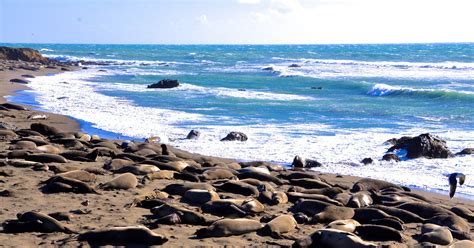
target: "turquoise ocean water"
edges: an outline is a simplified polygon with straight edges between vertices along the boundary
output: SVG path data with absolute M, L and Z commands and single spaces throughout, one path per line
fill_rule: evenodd
M 383 142 L 390 138 L 427 132 L 436 134 L 445 139 L 453 153 L 467 147 L 474 147 L 474 44 L 332 45 L 101 45 L 19 44 L 12 45 L 36 48 L 50 58 L 65 61 L 95 62 L 102 65 L 85 65 L 90 69 L 34 79 L 31 84 L 32 90 L 24 92 L 11 100 L 33 102 L 40 108 L 74 117 L 82 122 L 85 129 L 100 133 L 111 138 L 120 137 L 138 139 L 158 135 L 166 142 L 188 150 L 205 154 L 236 158 L 242 160 L 265 160 L 289 165 L 295 155 L 316 159 L 325 165 L 318 171 L 374 177 L 428 190 L 445 192 L 449 189 L 446 174 L 459 171 L 468 174 L 466 184 L 459 189 L 461 197 L 474 198 L 474 156 L 466 156 L 447 159 L 419 159 L 396 163 L 378 161 L 389 146 Z M 147 85 L 166 78 L 177 79 L 182 83 L 179 88 L 165 90 L 147 89 Z M 219 142 L 229 131 L 242 131 L 250 137 L 246 143 Z M 201 140 L 191 141 L 182 139 L 192 128 L 202 132 Z M 376 161 L 373 165 L 363 166 L 359 161 L 366 157 L 373 157 Z

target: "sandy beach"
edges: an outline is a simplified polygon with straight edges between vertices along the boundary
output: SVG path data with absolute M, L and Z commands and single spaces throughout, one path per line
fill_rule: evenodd
M 168 247 L 225 246 L 276 246 L 289 247 L 326 226 L 330 221 L 318 221 L 311 215 L 326 211 L 327 206 L 337 206 L 341 212 L 348 211 L 349 216 L 340 217 L 337 213 L 335 219 L 357 219 L 362 225 L 376 229 L 372 226 L 401 226 L 400 230 L 393 228 L 386 232 L 396 233 L 396 237 L 379 235 L 385 231 L 356 232 L 365 242 L 366 247 L 382 246 L 387 247 L 440 247 L 452 245 L 462 239 L 471 239 L 474 234 L 474 202 L 446 195 L 414 190 L 409 192 L 393 185 L 376 186 L 361 192 L 372 199 L 366 206 L 349 206 L 350 199 L 356 192 L 352 186 L 362 178 L 344 175 L 321 174 L 304 169 L 294 170 L 263 162 L 257 163 L 239 163 L 234 160 L 190 153 L 170 147 L 168 154 L 160 143 L 146 143 L 124 144 L 119 140 L 105 140 L 82 133 L 79 124 L 66 116 L 32 110 L 10 110 L 0 110 L 0 121 L 10 133 L 2 133 L 0 145 L 0 223 L 6 223 L 17 220 L 17 214 L 35 210 L 47 214 L 58 213 L 66 219 L 58 222 L 74 232 L 38 232 L 41 228 L 31 231 L 9 233 L 4 224 L 0 236 L 0 247 L 45 247 L 58 246 L 75 247 L 96 245 L 93 241 L 80 241 L 79 234 L 94 230 L 103 230 L 108 228 L 144 225 L 167 239 L 162 246 Z M 297 219 L 298 225 L 277 237 L 267 235 L 255 230 L 226 237 L 196 237 L 195 232 L 220 219 L 240 217 L 258 221 L 263 226 L 275 217 L 283 215 L 295 215 L 304 212 L 309 221 Z M 27 89 L 27 84 L 11 83 L 11 79 L 29 79 L 22 76 L 26 74 L 37 76 L 63 72 L 60 68 L 40 68 L 36 71 L 20 69 L 18 64 L 29 64 L 24 62 L 2 60 L 3 69 L 0 73 L 0 104 L 6 103 L 5 97 Z M 409 222 L 393 217 L 394 213 L 372 218 L 361 209 L 376 209 L 379 204 L 395 208 L 405 204 L 421 203 L 422 208 L 411 212 L 424 220 L 420 222 Z M 210 195 L 215 199 L 251 199 L 259 201 L 250 206 L 250 210 L 235 203 L 225 205 L 224 209 L 236 210 L 230 214 L 222 214 L 225 210 L 203 211 L 206 202 L 190 203 L 190 200 L 206 199 Z M 449 228 L 453 235 L 445 244 L 435 238 L 430 239 L 422 235 L 422 226 L 427 223 L 435 223 Z M 78 172 L 69 176 L 87 185 L 96 192 L 86 192 L 60 184 L 53 185 L 48 179 L 71 171 Z M 205 191 L 197 197 L 187 198 L 185 194 L 172 192 L 167 186 L 174 184 L 187 185 L 191 182 L 201 184 L 188 187 L 200 189 L 206 185 L 216 190 Z M 148 209 L 152 206 L 159 207 L 165 205 L 172 206 L 174 214 L 180 217 L 180 221 L 165 219 L 158 220 L 161 212 Z M 130 174 L 134 178 L 122 188 L 106 183 L 117 177 Z M 185 220 L 182 211 L 197 213 L 207 219 L 206 223 L 195 223 Z M 289 195 L 289 201 L 272 201 L 277 192 Z M 335 193 L 310 193 L 311 189 L 335 188 Z M 58 156 L 49 161 L 44 157 L 36 158 L 34 154 L 54 154 Z M 40 127 L 32 127 L 37 122 L 56 129 L 51 131 Z M 133 200 L 148 194 L 151 200 L 141 202 Z M 226 187 L 221 185 L 235 181 L 240 187 Z M 46 115 L 48 119 L 30 119 L 36 115 Z M 243 188 L 257 191 L 253 194 L 243 193 Z M 169 196 L 158 196 L 158 192 L 168 192 Z M 80 67 L 69 66 L 69 70 L 81 70 Z M 459 214 L 458 208 L 465 210 L 466 215 Z M 313 248 L 322 245 L 313 240 Z M 302 202 L 316 202 L 305 207 Z M 270 194 L 269 201 L 265 202 L 265 194 Z M 158 172 L 168 171 L 167 176 Z M 330 239 L 333 248 L 336 241 Z M 306 199 L 298 202 L 294 198 Z M 321 247 L 332 247 L 326 243 Z M 110 186 L 107 191 L 103 185 Z M 427 206 L 436 207 L 435 211 Z M 50 146 L 38 149 L 43 145 Z M 136 244 L 142 242 L 138 238 Z M 106 244 L 113 244 L 104 240 Z

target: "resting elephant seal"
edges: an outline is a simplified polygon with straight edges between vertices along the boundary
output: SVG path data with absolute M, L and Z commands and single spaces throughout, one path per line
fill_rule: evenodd
M 39 153 L 37 154 L 31 154 L 27 155 L 25 159 L 31 161 L 39 162 L 44 163 L 66 163 L 68 162 L 67 159 L 57 154 Z
M 45 233 L 58 232 L 71 233 L 75 233 L 55 219 L 47 215 L 40 212 L 30 211 L 29 212 L 21 213 L 17 214 L 17 220 L 4 223 L 3 227 L 5 232 L 11 232 L 15 233 L 22 232 L 28 232 L 33 231 Z
M 373 203 L 372 197 L 371 197 L 369 192 L 365 191 L 360 191 L 358 192 L 353 194 L 349 200 L 347 206 L 351 207 L 356 208 L 366 207 L 372 205 Z
M 259 194 L 259 190 L 254 186 L 250 184 L 244 182 L 232 180 L 230 180 L 220 185 L 215 185 L 216 188 L 223 191 L 236 194 L 240 194 L 246 196 L 258 196 Z
M 462 218 L 454 214 L 440 214 L 426 220 L 426 223 L 431 223 L 439 225 L 448 227 L 453 230 L 463 232 L 468 234 L 470 230 L 470 226 L 468 222 Z
M 314 223 L 328 223 L 333 221 L 338 220 L 350 219 L 354 217 L 354 209 L 346 207 L 334 206 L 330 205 L 332 206 L 328 206 L 318 213 L 313 216 L 312 221 Z
M 229 170 L 224 169 L 220 169 L 216 168 L 217 169 L 210 169 L 205 171 L 200 177 L 201 180 L 205 181 L 210 180 L 214 180 L 227 179 L 236 178 L 235 174 L 233 173 Z
M 39 146 L 35 149 L 38 151 L 44 152 L 45 153 L 58 154 L 62 151 L 59 148 L 53 145 L 41 145 L 43 146 Z
M 447 245 L 451 244 L 453 240 L 453 237 L 449 228 L 440 226 L 435 224 L 424 224 L 421 231 L 422 233 L 421 241 L 426 241 L 432 243 L 446 246 Z
M 147 174 L 145 178 L 149 180 L 165 179 L 169 180 L 174 178 L 175 171 L 165 170 L 159 170 L 158 172 L 150 173 L 152 174 Z
M 325 228 L 331 229 L 335 229 L 343 231 L 352 233 L 355 231 L 356 227 L 361 225 L 360 223 L 355 220 L 351 219 L 346 219 L 344 220 L 336 220 L 332 222 L 325 226 Z
M 8 148 L 10 150 L 35 150 L 37 147 L 36 143 L 35 143 L 31 141 L 24 140 L 20 140 L 13 145 Z
M 405 238 L 404 238 L 402 233 L 399 231 L 395 229 L 386 226 L 367 224 L 362 224 L 364 225 L 357 226 L 355 232 L 356 233 L 365 240 L 374 241 L 392 241 L 403 242 Z
M 375 208 L 381 210 L 386 213 L 393 216 L 397 217 L 403 221 L 405 223 L 420 223 L 424 222 L 424 219 L 417 215 L 413 213 L 406 210 L 400 209 L 395 207 L 391 207 L 382 205 L 373 205 L 369 207 L 371 208 Z
M 332 199 L 327 196 L 318 194 L 309 194 L 297 192 L 289 192 L 287 193 L 288 199 L 292 202 L 296 202 L 301 199 L 310 199 L 322 201 L 335 205 L 341 206 L 344 205 L 337 201 Z
M 336 229 L 323 229 L 315 232 L 309 236 L 303 239 L 296 241 L 293 245 L 293 247 L 316 247 L 339 248 L 343 247 L 360 248 L 375 248 L 378 246 L 376 244 L 365 241 L 353 233 L 341 231 Z
M 252 178 L 263 181 L 267 181 L 272 182 L 278 185 L 283 185 L 283 182 L 279 179 L 278 178 L 271 175 L 266 174 L 261 172 L 253 171 L 247 171 L 245 172 L 239 172 L 238 177 L 240 179 Z
M 60 176 L 78 180 L 84 182 L 94 182 L 97 178 L 97 176 L 93 174 L 86 171 L 80 170 L 72 170 L 74 171 L 70 171 L 58 174 L 55 176 Z
M 187 202 L 189 202 L 201 205 L 206 203 L 206 202 L 218 200 L 220 199 L 219 195 L 214 191 L 198 189 L 192 189 L 187 191 L 186 191 L 182 199 Z
M 474 241 L 466 240 L 460 240 L 462 241 L 458 241 L 451 245 L 449 248 L 473 248 L 474 246 Z
M 98 192 L 93 188 L 84 182 L 75 179 L 59 176 L 53 176 L 53 177 L 47 180 L 46 183 L 46 190 L 52 193 L 61 192 L 87 193 L 93 193 L 98 194 Z
M 191 189 L 197 189 L 210 190 L 215 191 L 214 187 L 206 183 L 201 183 L 185 182 L 187 183 L 177 184 L 171 184 L 166 186 L 163 190 L 164 191 L 172 195 L 181 195 L 181 196 L 185 194 L 185 192 Z
M 250 198 L 248 199 L 222 199 L 208 202 L 200 208 L 205 212 L 210 213 L 214 215 L 221 216 L 236 216 L 241 217 L 245 216 L 249 214 L 254 214 L 263 212 L 265 207 L 258 201 L 254 199 Z
M 155 207 L 150 210 L 154 215 L 155 217 L 160 218 L 173 214 L 177 214 L 179 217 L 182 223 L 186 224 L 197 225 L 208 225 L 208 221 L 205 216 L 198 212 L 184 207 L 167 203 L 165 203 L 160 206 Z
M 139 164 L 137 165 L 131 165 L 125 166 L 119 169 L 114 171 L 114 173 L 131 173 L 135 175 L 145 175 L 157 172 L 160 170 L 155 166 L 153 165 L 143 164 Z
M 301 212 L 306 214 L 312 216 L 320 212 L 326 208 L 327 207 L 332 205 L 332 204 L 321 201 L 315 200 L 308 200 L 304 199 L 294 205 L 291 211 L 297 213 L 297 212 Z
M 116 177 L 110 181 L 103 184 L 99 186 L 100 188 L 108 190 L 118 189 L 122 189 L 125 190 L 134 188 L 138 185 L 138 181 L 135 175 L 131 173 L 125 173 Z
M 117 170 L 128 165 L 133 165 L 134 163 L 133 161 L 126 159 L 121 159 L 115 158 L 105 163 L 103 168 L 107 170 L 111 170 L 112 171 Z
M 296 227 L 297 223 L 295 219 L 292 215 L 281 215 L 269 221 L 265 226 L 264 226 L 262 230 L 261 230 L 263 234 L 272 236 L 272 237 L 276 238 L 280 238 L 281 234 L 293 231 Z
M 160 245 L 168 241 L 168 239 L 162 235 L 157 234 L 147 228 L 143 226 L 132 226 L 128 227 L 116 227 L 99 230 L 89 231 L 82 233 L 78 235 L 78 241 L 87 241 L 92 243 L 107 244 L 116 244 L 120 245 L 129 243 L 153 245 Z
M 356 182 L 353 186 L 351 190 L 353 192 L 366 191 L 370 191 L 372 190 L 377 191 L 388 188 L 394 188 L 398 189 L 402 191 L 404 190 L 403 188 L 395 184 L 388 182 L 380 180 L 367 178 L 363 178 Z
M 307 189 L 315 189 L 328 188 L 332 186 L 318 179 L 303 178 L 301 179 L 291 179 L 290 181 L 291 185 L 299 186 L 303 187 Z
M 198 238 L 217 237 L 225 237 L 235 235 L 240 235 L 256 231 L 262 228 L 264 226 L 260 222 L 255 220 L 242 218 L 236 219 L 222 219 L 215 222 L 211 225 L 209 227 L 197 230 L 195 234 Z

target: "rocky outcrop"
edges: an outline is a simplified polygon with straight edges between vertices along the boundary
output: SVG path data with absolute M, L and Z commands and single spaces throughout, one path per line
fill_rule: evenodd
M 50 60 L 42 56 L 40 52 L 36 50 L 28 48 L 15 48 L 0 46 L 0 59 L 3 60 L 17 60 L 31 62 L 39 62 L 46 63 Z
M 454 156 L 447 147 L 446 142 L 438 137 L 430 134 L 426 133 L 412 138 L 405 137 L 402 139 L 396 140 L 396 144 L 389 148 L 387 152 L 392 152 L 399 149 L 406 149 L 407 153 L 406 157 L 410 159 L 415 158 L 423 157 L 430 158 L 446 158 Z
M 241 132 L 231 132 L 224 138 L 220 140 L 223 141 L 246 141 L 248 139 L 247 135 Z
M 474 148 L 466 148 L 461 151 L 455 154 L 458 155 L 467 155 L 474 154 Z
M 401 161 L 399 157 L 395 154 L 388 153 L 390 154 L 385 154 L 382 158 L 382 160 L 387 161 L 394 161 L 399 162 Z
M 167 79 L 163 79 L 158 82 L 147 86 L 147 88 L 162 88 L 160 89 L 169 88 L 174 88 L 179 86 L 179 84 L 178 80 Z

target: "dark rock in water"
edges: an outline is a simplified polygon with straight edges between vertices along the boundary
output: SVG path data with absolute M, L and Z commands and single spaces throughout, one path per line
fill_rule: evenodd
M 460 152 L 456 153 L 456 155 L 467 155 L 474 154 L 474 148 L 466 148 L 464 149 Z
M 274 71 L 274 68 L 270 66 L 269 67 L 265 67 L 261 69 L 264 71 Z
M 287 67 L 293 68 L 297 68 L 302 67 L 300 65 L 296 64 L 292 64 Z
M 407 152 L 407 158 L 417 158 L 421 157 L 432 158 L 445 158 L 452 157 L 453 155 L 446 145 L 446 142 L 438 137 L 430 134 L 426 133 L 412 138 L 407 138 L 403 140 L 397 140 L 397 144 L 389 148 L 388 152 L 392 152 L 398 149 L 405 149 Z
M 385 142 L 386 143 L 393 145 L 391 146 L 395 145 L 400 144 L 408 140 L 414 138 L 409 136 L 408 136 L 404 136 L 400 138 L 399 139 L 395 138 L 390 139 Z
M 71 71 L 69 68 L 63 67 L 62 66 L 61 71 Z
M 40 52 L 36 50 L 28 48 L 15 48 L 0 46 L 0 60 L 10 60 L 34 62 L 40 62 L 45 63 L 50 61 L 46 58 L 42 56 Z
M 13 83 L 28 84 L 30 81 L 22 79 L 14 78 L 16 79 L 12 79 L 9 81 Z
M 23 75 L 22 76 L 22 77 L 27 78 L 35 78 L 35 76 L 29 74 L 25 74 Z
M 401 161 L 399 157 L 395 154 L 385 154 L 382 158 L 382 160 L 386 161 L 390 161 L 394 160 L 393 161 L 399 162 Z
M 313 89 L 322 90 L 322 87 L 320 86 L 316 86 L 318 87 L 314 86 L 310 88 Z
M 224 138 L 220 140 L 223 141 L 246 141 L 248 139 L 247 135 L 241 132 L 231 132 Z
M 360 162 L 363 163 L 364 165 L 371 164 L 373 163 L 373 159 L 371 158 L 365 158 Z
M 152 84 L 147 86 L 147 88 L 172 88 L 180 86 L 178 80 L 166 79 L 162 79 L 164 80 L 161 80 L 157 83 Z
M 25 110 L 29 110 L 26 107 L 19 105 L 8 103 L 2 103 L 4 104 L 0 104 L 0 106 L 1 106 L 7 109 L 17 110 L 21 110 L 21 111 Z
M 238 89 L 238 91 L 246 91 L 246 89 Z
M 106 70 L 102 69 L 100 70 L 98 71 L 100 72 L 106 72 Z
M 318 167 L 322 166 L 322 164 L 315 160 L 307 159 L 303 158 L 299 156 L 295 156 L 294 160 L 293 161 L 292 166 L 296 168 L 302 168 L 306 167 L 310 168 L 311 167 Z
M 196 130 L 191 130 L 188 134 L 186 138 L 187 139 L 198 139 L 200 135 L 200 132 Z

